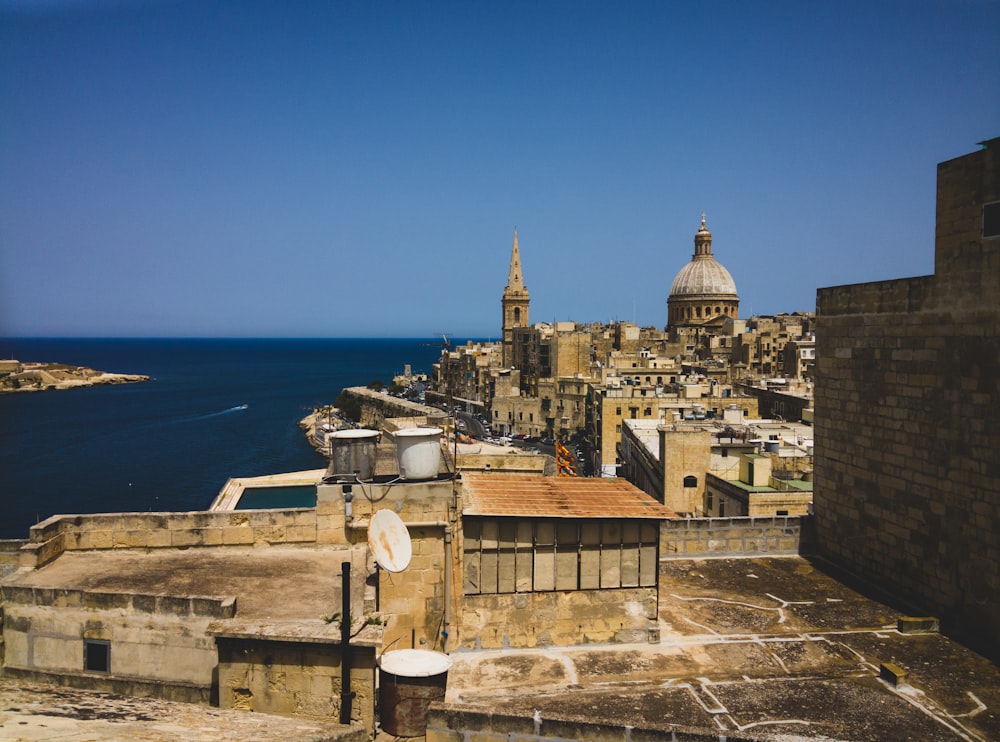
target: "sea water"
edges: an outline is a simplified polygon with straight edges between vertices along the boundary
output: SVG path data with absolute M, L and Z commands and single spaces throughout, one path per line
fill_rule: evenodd
M 0 395 L 0 538 L 27 538 L 29 526 L 54 514 L 201 510 L 207 508 L 229 477 L 247 477 L 326 467 L 326 460 L 309 445 L 297 423 L 316 407 L 333 402 L 343 388 L 378 380 L 387 385 L 409 363 L 414 373 L 429 373 L 441 350 L 433 339 L 178 340 L 0 339 L 0 357 L 24 361 L 60 362 L 104 371 L 148 375 L 150 382 Z

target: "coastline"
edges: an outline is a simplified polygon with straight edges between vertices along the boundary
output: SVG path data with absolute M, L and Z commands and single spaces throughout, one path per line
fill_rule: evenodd
M 136 383 L 149 381 L 150 377 L 146 375 L 116 373 L 100 371 L 90 368 L 54 363 L 22 363 L 9 361 L 4 364 L 9 366 L 11 371 L 0 376 L 0 393 L 16 393 L 49 391 L 102 385 Z

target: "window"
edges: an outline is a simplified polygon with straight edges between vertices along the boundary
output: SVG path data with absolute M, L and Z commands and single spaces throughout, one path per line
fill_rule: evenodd
M 725 501 L 720 498 L 719 507 L 719 517 L 725 517 Z
M 728 449 L 723 447 L 721 450 L 721 457 L 725 458 L 728 457 Z
M 684 476 L 683 485 L 686 488 L 692 488 L 698 486 L 697 477 L 690 475 L 685 477 Z
M 1000 201 L 983 205 L 983 237 L 987 238 L 1000 236 Z
M 619 406 L 615 409 L 616 415 L 620 416 L 622 413 L 622 408 Z
M 89 672 L 110 673 L 110 642 L 106 640 L 84 640 L 84 670 Z
M 777 510 L 776 513 L 777 516 L 787 516 L 788 514 L 788 510 Z
M 655 587 L 658 569 L 657 551 L 659 524 L 657 520 L 591 519 L 568 519 L 468 518 L 465 522 L 464 558 L 465 566 L 463 591 L 466 595 Z

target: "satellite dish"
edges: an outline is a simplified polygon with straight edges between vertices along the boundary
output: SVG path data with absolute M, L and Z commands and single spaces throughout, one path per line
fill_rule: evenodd
M 412 544 L 407 528 L 400 518 L 393 511 L 384 509 L 377 512 L 372 516 L 368 531 L 368 543 L 376 562 L 383 568 L 391 572 L 400 572 L 406 569 L 410 562 L 412 555 Z

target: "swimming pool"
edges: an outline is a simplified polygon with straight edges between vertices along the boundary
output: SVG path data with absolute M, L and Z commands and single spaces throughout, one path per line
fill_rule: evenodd
M 317 498 L 315 485 L 304 485 L 251 487 L 244 489 L 235 507 L 236 510 L 271 509 L 315 507 Z

